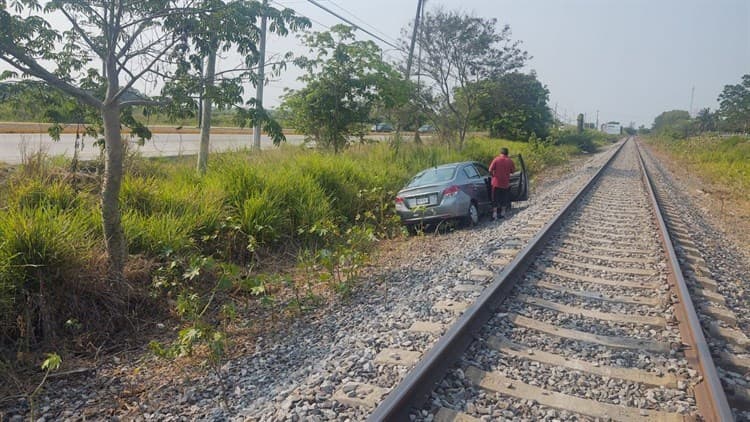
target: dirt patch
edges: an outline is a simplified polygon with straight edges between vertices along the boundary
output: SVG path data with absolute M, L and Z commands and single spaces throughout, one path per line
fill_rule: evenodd
M 649 144 L 640 143 L 645 147 L 668 169 L 677 180 L 687 188 L 687 194 L 702 211 L 712 218 L 715 225 L 739 246 L 746 250 L 750 250 L 750 199 L 750 192 L 742 196 L 732 195 L 720 184 L 702 177 L 688 170 L 684 164 L 679 158 Z

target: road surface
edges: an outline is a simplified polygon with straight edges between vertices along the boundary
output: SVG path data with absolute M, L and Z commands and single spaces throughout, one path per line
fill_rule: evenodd
M 41 151 L 50 156 L 60 156 L 73 157 L 75 142 L 75 134 L 62 134 L 60 141 L 54 141 L 45 133 L 37 134 L 0 134 L 0 162 L 8 164 L 21 164 L 24 157 Z M 153 137 L 142 146 L 138 146 L 136 142 L 131 142 L 131 147 L 146 157 L 163 156 L 196 155 L 199 150 L 200 135 L 195 133 L 189 134 L 155 133 Z M 211 134 L 211 152 L 228 151 L 252 147 L 252 131 L 245 134 Z M 93 139 L 85 138 L 83 148 L 79 154 L 79 158 L 83 160 L 96 159 L 99 155 L 99 148 L 92 145 Z M 298 145 L 304 141 L 304 135 L 287 135 L 287 144 Z M 271 139 L 264 135 L 261 139 L 261 148 L 274 147 Z

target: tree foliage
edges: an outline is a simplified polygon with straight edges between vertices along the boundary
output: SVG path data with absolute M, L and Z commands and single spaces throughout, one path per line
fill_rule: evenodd
M 262 31 L 256 23 L 264 15 L 269 23 L 267 31 L 285 37 L 289 32 L 309 27 L 309 19 L 297 16 L 292 9 L 279 10 L 257 1 L 237 0 L 201 0 L 197 6 L 199 13 L 185 15 L 170 22 L 171 31 L 186 33 L 186 39 L 177 50 L 177 68 L 174 77 L 166 88 L 174 98 L 169 110 L 175 117 L 183 117 L 201 112 L 201 146 L 198 159 L 198 170 L 202 173 L 206 171 L 213 106 L 221 110 L 232 107 L 242 108 L 245 81 L 250 81 L 253 86 L 266 81 L 257 81 L 255 70 L 260 58 L 257 47 Z M 216 73 L 219 52 L 237 51 L 243 58 L 242 66 Z M 279 125 L 268 121 L 269 115 L 263 112 L 250 113 L 246 110 L 239 110 L 237 116 L 245 126 L 248 118 L 257 118 L 265 127 L 274 128 Z M 283 70 L 292 53 L 288 53 L 279 61 L 269 63 L 270 74 L 277 75 Z M 285 139 L 281 130 L 269 134 L 277 143 Z
M 422 53 L 421 72 L 433 83 L 431 96 L 436 102 L 426 102 L 434 116 L 443 115 L 450 118 L 450 129 L 457 131 L 459 138 L 459 146 L 462 146 L 471 120 L 475 113 L 481 96 L 480 81 L 490 78 L 496 78 L 508 72 L 521 68 L 529 57 L 528 53 L 520 49 L 520 41 L 512 41 L 510 27 L 507 25 L 497 28 L 495 19 L 488 19 L 463 14 L 459 12 L 438 9 L 425 15 L 422 24 L 422 35 L 418 41 Z
M 663 112 L 658 116 L 656 117 L 652 126 L 652 132 L 657 133 L 655 134 L 670 136 L 676 138 L 684 138 L 688 136 L 690 132 L 691 123 L 691 119 L 688 111 L 682 110 L 673 110 Z
M 750 74 L 743 75 L 740 83 L 735 85 L 726 85 L 718 98 L 720 106 L 718 112 L 721 119 L 722 127 L 729 131 L 746 132 L 750 132 Z
M 696 116 L 695 121 L 695 125 L 699 133 L 705 132 L 717 130 L 717 114 L 711 112 L 710 108 L 705 108 L 700 110 Z
M 479 127 L 488 128 L 491 137 L 500 137 L 513 140 L 526 140 L 532 135 L 542 139 L 547 137 L 553 122 L 553 116 L 547 104 L 549 93 L 548 89 L 537 79 L 534 71 L 528 74 L 513 72 L 480 82 L 478 87 L 480 94 L 478 101 L 478 111 L 475 122 Z
M 101 116 L 102 130 L 105 147 L 105 167 L 102 188 L 102 215 L 105 244 L 109 260 L 109 277 L 114 280 L 123 280 L 127 246 L 122 229 L 119 196 L 122 180 L 124 151 L 120 126 L 125 122 L 133 124 L 136 132 L 143 136 L 151 135 L 145 127 L 132 118 L 129 107 L 154 104 L 153 100 L 134 91 L 135 84 L 151 76 L 164 77 L 169 67 L 167 60 L 184 38 L 184 34 L 169 31 L 169 21 L 196 12 L 195 3 L 189 0 L 102 0 L 93 2 L 81 0 L 49 0 L 44 7 L 35 0 L 0 1 L 0 59 L 11 65 L 19 73 L 5 72 L 3 78 L 17 78 L 22 76 L 43 82 L 75 98 L 84 105 L 92 108 Z M 63 31 L 55 29 L 43 16 L 55 13 L 65 17 L 70 29 Z
M 304 88 L 287 92 L 282 105 L 282 112 L 290 116 L 290 124 L 318 145 L 339 152 L 349 144 L 350 137 L 363 134 L 364 125 L 370 120 L 370 113 L 376 105 L 381 104 L 387 107 L 393 107 L 408 101 L 411 85 L 391 66 L 382 60 L 380 49 L 371 41 L 355 41 L 353 28 L 337 24 L 328 31 L 309 34 L 302 37 L 303 42 L 309 49 L 310 57 L 298 57 L 294 62 L 307 72 L 298 79 L 307 84 Z

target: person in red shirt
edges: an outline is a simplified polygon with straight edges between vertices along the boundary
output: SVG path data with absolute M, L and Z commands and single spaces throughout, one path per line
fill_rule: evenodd
M 508 156 L 508 148 L 501 148 L 500 155 L 494 158 L 489 167 L 489 172 L 492 177 L 491 181 L 492 191 L 493 213 L 492 217 L 494 221 L 498 218 L 503 218 L 503 209 L 510 205 L 510 175 L 516 171 L 514 163 Z

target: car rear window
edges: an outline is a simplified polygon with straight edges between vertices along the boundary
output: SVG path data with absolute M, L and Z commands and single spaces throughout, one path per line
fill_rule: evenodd
M 406 187 L 413 187 L 426 185 L 443 183 L 453 179 L 456 171 L 456 167 L 443 167 L 439 168 L 433 168 L 425 170 L 415 176 Z

